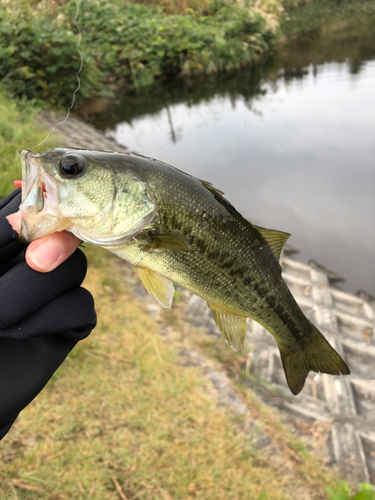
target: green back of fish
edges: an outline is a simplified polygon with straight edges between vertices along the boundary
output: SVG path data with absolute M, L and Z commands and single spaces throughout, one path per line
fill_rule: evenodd
M 348 367 L 315 327 L 305 317 L 282 279 L 278 259 L 282 245 L 288 235 L 259 228 L 244 219 L 212 184 L 197 179 L 161 162 L 140 157 L 132 157 L 131 165 L 147 183 L 158 204 L 158 214 L 150 228 L 127 244 L 114 251 L 135 265 L 151 270 L 188 289 L 207 300 L 218 326 L 229 344 L 235 349 L 242 348 L 246 330 L 245 317 L 252 317 L 272 333 L 278 344 L 289 387 L 295 395 L 299 393 L 310 370 L 334 374 L 349 374 Z M 159 244 L 164 236 L 170 242 L 171 234 L 187 244 L 165 249 Z M 159 235 L 158 245 L 153 245 L 153 234 Z
M 165 164 L 142 157 L 132 156 L 131 165 L 147 183 L 158 204 L 158 215 L 151 227 L 159 234 L 181 236 L 187 243 L 191 250 L 176 250 L 150 249 L 146 234 L 144 233 L 122 248 L 123 257 L 136 265 L 152 269 L 206 299 L 210 304 L 245 317 L 249 316 L 260 322 L 273 332 L 280 329 L 280 314 L 299 331 L 304 317 L 283 281 L 281 277 L 281 269 L 277 258 L 258 229 L 242 217 L 228 201 L 214 188 L 208 184 Z

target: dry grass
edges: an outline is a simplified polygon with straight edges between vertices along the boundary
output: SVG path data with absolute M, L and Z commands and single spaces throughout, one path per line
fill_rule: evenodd
M 124 3 L 137 4 L 141 4 L 151 6 L 157 6 L 162 8 L 166 14 L 170 14 L 185 15 L 186 9 L 196 11 L 202 15 L 211 14 L 221 7 L 232 4 L 239 4 L 243 6 L 248 6 L 252 9 L 260 9 L 263 11 L 273 11 L 281 9 L 279 0 L 193 0 L 124 0 Z M 49 12 L 53 12 L 58 7 L 66 4 L 70 0 L 26 0 L 35 8 L 40 9 L 44 9 Z M 4 2 L 9 3 L 9 0 L 1 0 Z
M 138 0 L 136 1 L 132 1 L 129 3 L 137 3 L 149 5 L 159 6 L 163 8 L 166 13 L 171 14 L 185 14 L 186 9 L 190 9 L 205 13 L 209 12 L 209 4 L 212 3 L 211 0 Z
M 310 424 L 303 422 L 296 422 L 300 425 L 304 425 L 302 434 L 309 435 L 309 439 L 304 441 L 294 433 L 291 425 L 286 425 L 285 420 L 276 409 L 265 406 L 249 387 L 247 370 L 248 354 L 247 350 L 238 353 L 234 352 L 219 338 L 213 340 L 211 336 L 203 335 L 200 330 L 186 325 L 178 314 L 172 310 L 164 310 L 163 315 L 168 322 L 172 323 L 174 329 L 180 329 L 184 337 L 189 336 L 189 345 L 216 364 L 216 369 L 226 373 L 231 382 L 233 390 L 248 407 L 252 418 L 259 422 L 263 431 L 271 438 L 273 445 L 267 458 L 268 464 L 276 468 L 283 478 L 283 491 L 290 494 L 290 498 L 322 500 L 327 498 L 326 487 L 337 489 L 339 480 L 339 474 L 337 470 L 328 468 L 325 464 L 325 450 L 321 450 L 324 446 L 328 435 L 330 422 Z M 245 433 L 248 423 L 241 415 L 233 419 Z M 313 447 L 314 453 L 308 451 Z
M 242 396 L 281 449 L 280 456 L 272 458 L 252 447 L 251 439 L 241 431 L 246 422 L 218 408 L 209 394 L 199 369 L 186 369 L 179 365 L 178 352 L 182 344 L 202 341 L 202 335 L 183 324 L 177 313 L 168 317 L 182 335 L 173 341 L 163 341 L 160 334 L 165 325 L 157 322 L 145 311 L 145 304 L 132 294 L 116 258 L 97 249 L 89 249 L 91 265 L 85 286 L 95 294 L 99 325 L 89 338 L 77 346 L 38 398 L 22 413 L 14 427 L 0 445 L 0 496 L 2 500 L 21 499 L 77 500 L 136 499 L 259 499 L 278 500 L 295 497 L 294 492 L 315 488 L 317 493 L 308 498 L 321 498 L 322 485 L 333 484 L 330 472 L 321 473 L 320 469 L 283 429 L 275 413 L 265 410 L 254 395 L 245 392 Z
M 186 9 L 190 9 L 198 11 L 202 13 L 208 13 L 210 4 L 214 4 L 216 0 L 124 0 L 124 3 L 139 4 L 162 7 L 167 14 L 178 14 L 185 15 Z M 27 0 L 34 8 L 43 9 L 50 11 L 60 6 L 67 4 L 70 0 Z M 232 0 L 234 4 L 238 0 Z M 7 4 L 9 0 L 6 1 Z
M 282 423 L 276 411 L 264 407 L 250 390 L 241 383 L 245 358 L 233 353 L 224 343 L 214 341 L 181 320 L 181 306 L 165 312 L 159 324 L 145 310 L 145 304 L 136 297 L 125 280 L 117 259 L 99 249 L 89 248 L 91 266 L 85 285 L 95 296 L 99 321 L 98 326 L 89 338 L 77 346 L 40 395 L 21 415 L 10 432 L 0 444 L 0 500 L 33 500 L 180 499 L 280 499 L 326 498 L 322 487 L 336 484 L 332 473 L 324 467 Z M 254 450 L 251 437 L 245 433 L 247 420 L 217 407 L 199 368 L 185 368 L 180 365 L 178 353 L 182 346 L 192 348 L 211 358 L 219 370 L 225 368 L 231 377 L 234 389 L 276 444 L 278 451 L 271 456 L 267 453 Z M 15 111 L 5 99 L 1 104 L 5 114 L 4 129 L 9 135 L 6 152 L 19 173 L 19 165 L 14 153 L 14 146 L 26 147 L 39 141 L 38 137 L 22 131 L 21 125 L 14 126 L 10 135 L 7 125 Z M 177 334 L 174 340 L 166 342 L 161 334 L 166 325 L 172 325 Z M 2 189 L 8 193 L 16 172 L 10 168 Z
M 259 498 L 264 488 L 272 499 L 287 499 L 280 486 L 283 481 L 275 468 L 269 467 L 264 461 L 238 433 L 225 413 L 217 408 L 204 391 L 204 385 L 198 375 L 177 365 L 175 349 L 161 341 L 158 335 L 160 328 L 144 311 L 140 302 L 129 293 L 125 284 L 117 277 L 116 260 L 109 256 L 104 263 L 104 268 L 92 268 L 86 284 L 95 294 L 100 323 L 90 338 L 75 349 L 39 397 L 24 411 L 7 437 L 2 441 L 0 449 L 0 499 L 119 499 L 118 485 L 127 499 L 212 498 Z
M 246 356 L 233 353 L 222 341 L 216 341 L 182 321 L 183 304 L 181 299 L 172 310 L 164 311 L 159 322 L 146 312 L 146 301 L 139 300 L 132 290 L 136 285 L 135 275 L 125 273 L 121 261 L 100 249 L 90 247 L 87 251 L 91 265 L 85 285 L 95 296 L 99 322 L 97 328 L 88 339 L 77 346 L 40 395 L 21 415 L 9 433 L 0 444 L 0 500 L 30 500 L 189 499 L 248 499 L 252 500 L 315 499 L 326 498 L 322 487 L 336 485 L 332 473 L 319 463 L 281 422 L 278 413 L 264 407 L 250 390 L 241 383 Z M 183 368 L 178 354 L 182 347 L 192 349 L 209 358 L 218 370 L 225 369 L 231 378 L 234 389 L 278 447 L 271 453 L 254 450 L 252 436 L 246 432 L 249 417 L 240 416 L 218 408 L 200 368 Z M 166 328 L 175 332 L 175 336 L 167 339 L 162 335 Z

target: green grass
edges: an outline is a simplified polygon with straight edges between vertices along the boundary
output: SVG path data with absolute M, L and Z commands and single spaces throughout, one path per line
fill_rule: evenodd
M 0 179 L 0 198 L 4 197 L 15 189 L 13 185 L 13 181 L 21 178 L 21 162 L 16 150 L 29 149 L 38 144 L 45 139 L 48 133 L 35 119 L 38 109 L 33 102 L 29 102 L 25 100 L 19 101 L 12 99 L 10 93 L 0 87 L 0 170 L 1 174 Z M 36 152 L 50 149 L 58 144 L 58 134 L 53 134 L 42 146 L 33 150 Z

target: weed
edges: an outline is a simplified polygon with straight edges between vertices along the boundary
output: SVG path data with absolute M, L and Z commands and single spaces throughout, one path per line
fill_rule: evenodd
M 335 490 L 331 488 L 325 488 L 329 496 L 329 500 L 375 500 L 375 491 L 373 485 L 366 483 L 360 485 L 358 493 L 351 495 L 350 488 L 347 484 L 340 482 L 339 488 Z

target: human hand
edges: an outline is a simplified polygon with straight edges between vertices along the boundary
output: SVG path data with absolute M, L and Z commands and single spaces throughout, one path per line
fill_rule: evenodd
M 28 405 L 38 394 L 77 342 L 87 337 L 96 324 L 96 317 L 93 299 L 90 293 L 80 286 L 86 274 L 87 264 L 84 254 L 77 247 L 80 241 L 68 232 L 57 233 L 31 243 L 27 248 L 18 241 L 17 233 L 20 229 L 21 214 L 17 212 L 21 199 L 21 193 L 18 189 L 0 203 L 0 439 L 6 434 L 20 411 Z M 51 238 L 61 250 L 55 253 L 55 263 L 47 262 Z M 31 266 L 26 263 L 25 259 L 28 249 L 32 250 L 26 258 Z M 35 263 L 35 254 L 40 258 Z
M 40 272 L 49 272 L 56 268 L 69 257 L 72 255 L 80 243 L 81 240 L 68 231 L 64 231 L 54 233 L 50 235 L 31 242 L 26 251 L 26 263 L 33 269 Z M 20 234 L 22 211 L 17 212 L 7 216 L 8 221 L 16 232 Z

